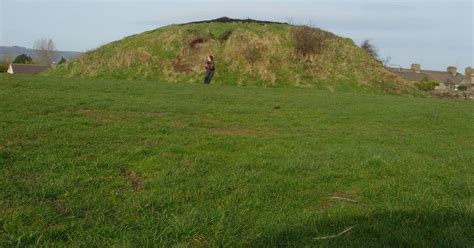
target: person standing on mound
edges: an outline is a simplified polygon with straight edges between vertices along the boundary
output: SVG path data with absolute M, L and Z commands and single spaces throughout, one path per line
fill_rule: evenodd
M 210 84 L 211 81 L 214 75 L 215 71 L 215 65 L 214 58 L 211 54 L 207 59 L 205 67 L 206 71 L 204 80 L 204 84 Z

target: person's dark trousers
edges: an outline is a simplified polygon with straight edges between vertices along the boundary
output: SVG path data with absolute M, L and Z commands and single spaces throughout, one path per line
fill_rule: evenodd
M 214 71 L 210 70 L 206 70 L 204 81 L 204 84 L 210 84 L 211 81 L 214 75 Z

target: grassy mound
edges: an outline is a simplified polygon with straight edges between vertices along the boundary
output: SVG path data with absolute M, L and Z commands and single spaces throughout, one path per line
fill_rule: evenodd
M 91 80 L 0 75 L 0 233 L 0 247 L 245 247 L 470 247 L 474 245 L 473 183 L 474 167 L 474 115 L 472 102 L 450 101 L 383 94 L 331 93 L 314 89 L 245 87 L 162 83 L 154 81 Z M 338 234 L 352 226 L 350 231 L 336 238 L 320 240 L 314 238 Z
M 205 58 L 211 53 L 216 57 L 217 71 L 214 83 L 234 85 L 257 85 L 270 87 L 283 86 L 311 87 L 333 91 L 376 90 L 398 93 L 409 92 L 413 87 L 384 69 L 382 65 L 361 49 L 351 40 L 339 37 L 331 33 L 319 29 L 285 24 L 250 20 L 237 20 L 223 18 L 211 21 L 169 26 L 125 38 L 86 53 L 81 57 L 66 64 L 50 73 L 54 75 L 92 77 L 115 79 L 139 79 L 164 80 L 174 82 L 202 82 Z

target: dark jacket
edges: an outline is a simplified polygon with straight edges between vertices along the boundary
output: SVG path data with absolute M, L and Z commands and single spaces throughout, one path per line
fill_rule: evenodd
M 205 68 L 207 69 L 205 70 L 211 71 L 215 71 L 215 65 L 214 61 L 207 61 L 206 64 Z

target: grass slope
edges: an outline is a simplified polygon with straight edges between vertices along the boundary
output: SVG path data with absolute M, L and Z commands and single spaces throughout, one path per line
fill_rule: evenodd
M 122 39 L 93 50 L 51 72 L 52 75 L 90 77 L 114 79 L 131 79 L 164 80 L 171 82 L 184 82 L 193 83 L 202 81 L 204 62 L 209 54 L 215 55 L 217 64 L 217 72 L 214 83 L 228 85 L 256 85 L 270 87 L 282 86 L 309 87 L 334 91 L 383 91 L 397 93 L 406 93 L 414 90 L 410 85 L 386 70 L 383 66 L 350 40 L 319 29 L 306 29 L 285 24 L 267 24 L 234 22 L 226 23 L 211 22 L 168 26 Z M 296 40 L 292 37 L 294 32 L 308 32 L 301 42 L 307 42 L 308 39 L 321 44 L 315 52 L 304 56 L 295 52 Z
M 469 247 L 474 245 L 473 183 L 474 179 L 474 115 L 472 103 L 386 95 L 335 93 L 319 90 L 173 84 L 147 81 L 87 80 L 0 75 L 0 212 L 0 246 L 126 246 L 201 247 L 326 246 L 330 247 L 405 246 Z M 351 226 L 355 228 L 338 238 L 320 241 L 313 238 L 339 233 Z M 333 199 L 329 197 L 345 197 L 358 203 Z

